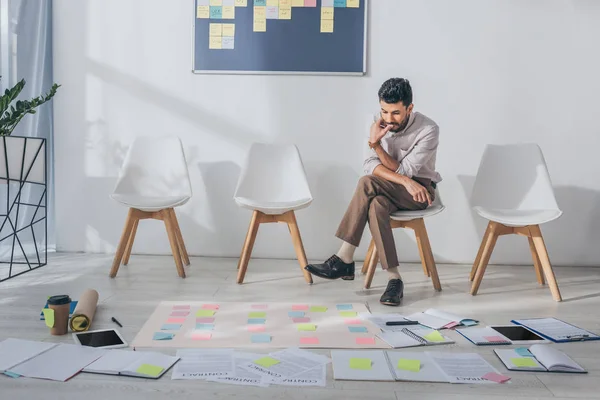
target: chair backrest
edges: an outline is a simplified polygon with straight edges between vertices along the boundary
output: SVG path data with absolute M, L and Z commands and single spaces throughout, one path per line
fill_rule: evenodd
M 292 144 L 275 144 L 253 143 L 248 153 L 240 175 L 234 197 L 252 199 L 256 201 L 277 202 L 294 201 L 304 199 L 312 199 L 311 193 L 300 154 L 296 146 Z
M 509 210 L 559 210 L 553 190 L 551 181 L 542 151 L 537 144 L 526 143 L 524 144 L 496 145 L 487 145 L 483 154 L 475 182 L 471 198 L 471 206 L 480 207 Z
M 159 137 L 143 136 L 135 139 L 127 152 L 114 192 L 116 194 L 132 194 L 151 197 L 176 196 L 192 196 L 191 185 L 183 147 L 180 138 L 173 136 L 163 136 Z

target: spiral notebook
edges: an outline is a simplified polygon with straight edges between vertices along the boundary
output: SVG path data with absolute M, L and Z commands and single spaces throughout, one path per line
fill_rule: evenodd
M 161 353 L 153 352 L 144 352 L 113 349 L 107 351 L 104 355 L 91 364 L 84 368 L 82 372 L 103 374 L 118 375 L 154 379 L 158 379 L 174 365 L 180 358 L 166 355 Z
M 393 348 L 402 348 L 422 346 L 426 346 L 455 343 L 453 340 L 441 334 L 439 331 L 422 327 L 407 327 L 397 332 L 382 332 L 376 335 Z
M 478 327 L 474 328 L 470 328 L 458 329 L 456 331 L 472 343 L 479 346 L 494 345 L 511 345 L 512 341 L 508 338 L 497 331 L 489 327 Z
M 511 349 L 495 349 L 494 352 L 505 365 L 508 370 L 525 371 L 556 372 L 583 373 L 587 373 L 587 371 L 564 353 L 547 345 L 532 345 L 529 349 L 525 348 Z

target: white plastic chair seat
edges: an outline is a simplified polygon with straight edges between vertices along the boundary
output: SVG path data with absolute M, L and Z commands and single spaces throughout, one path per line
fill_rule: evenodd
M 562 211 L 554 209 L 545 210 L 541 209 L 518 210 L 512 209 L 500 209 L 480 207 L 474 207 L 474 210 L 482 217 L 495 222 L 514 227 L 530 225 L 537 225 L 552 221 L 560 217 L 562 213 Z
M 112 199 L 128 207 L 150 212 L 157 211 L 168 208 L 173 208 L 185 204 L 190 198 L 190 196 L 145 196 L 134 194 L 111 194 Z
M 269 215 L 278 215 L 287 212 L 302 209 L 307 207 L 312 203 L 313 199 L 311 198 L 301 198 L 296 200 L 280 201 L 268 201 L 260 200 L 244 197 L 234 197 L 237 204 L 241 207 L 252 210 L 256 210 Z
M 445 209 L 445 206 L 432 204 L 431 206 L 426 209 L 422 210 L 412 211 L 397 211 L 391 214 L 390 215 L 391 219 L 398 221 L 410 221 L 416 219 L 429 217 L 437 214 L 441 212 Z

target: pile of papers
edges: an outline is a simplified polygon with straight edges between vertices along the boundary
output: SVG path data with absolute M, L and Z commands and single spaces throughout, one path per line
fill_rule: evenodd
M 172 379 L 200 379 L 228 384 L 266 387 L 270 385 L 307 386 L 326 386 L 326 365 L 332 361 L 327 357 L 297 348 L 291 348 L 267 354 L 260 354 L 234 351 L 233 349 L 186 349 L 178 350 L 177 355 L 180 359 L 173 370 Z

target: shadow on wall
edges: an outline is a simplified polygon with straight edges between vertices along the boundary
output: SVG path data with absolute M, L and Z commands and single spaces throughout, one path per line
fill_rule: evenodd
M 594 228 L 600 225 L 600 192 L 584 188 L 571 186 L 554 186 L 554 191 L 559 208 L 563 211 L 563 215 L 555 221 L 540 225 L 552 264 L 569 266 L 592 265 L 600 258 L 600 230 Z M 502 259 L 502 263 L 521 264 L 526 260 L 525 264 L 532 265 L 529 261 L 531 257 L 527 241 L 523 238 L 512 235 L 500 237 L 497 243 L 489 263 L 495 263 Z M 468 199 L 470 197 L 475 181 L 475 176 L 458 175 L 458 178 Z M 480 239 L 482 237 L 488 222 L 472 210 L 473 222 Z M 526 188 L 528 183 L 532 182 L 534 177 L 523 176 L 516 184 Z

